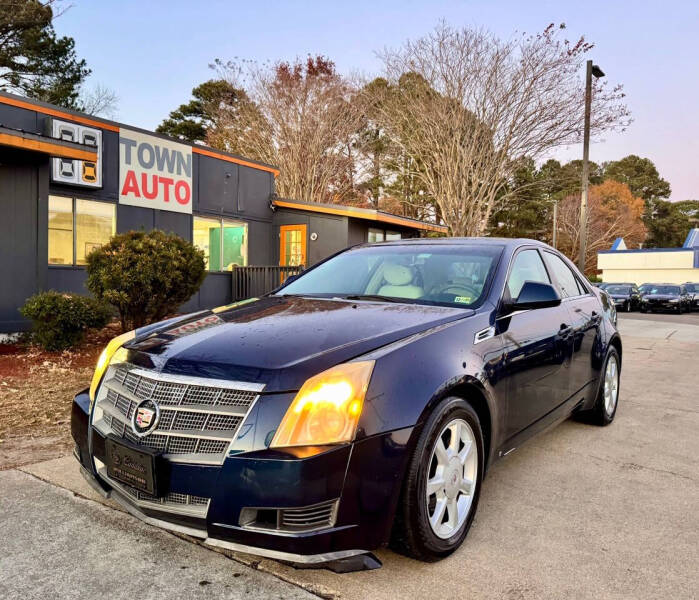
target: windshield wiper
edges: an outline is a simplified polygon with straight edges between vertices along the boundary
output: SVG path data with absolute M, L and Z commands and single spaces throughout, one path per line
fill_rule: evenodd
M 382 302 L 399 303 L 403 303 L 409 301 L 406 299 L 400 299 L 386 296 L 371 294 L 363 294 L 359 295 L 351 295 L 341 296 L 341 298 L 349 300 L 373 300 Z

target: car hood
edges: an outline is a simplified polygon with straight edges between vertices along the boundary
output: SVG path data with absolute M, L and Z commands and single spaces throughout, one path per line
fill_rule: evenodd
M 643 299 L 650 300 L 654 300 L 663 301 L 675 299 L 679 299 L 679 296 L 675 295 L 661 294 L 646 294 Z
M 124 346 L 131 351 L 129 361 L 163 372 L 183 375 L 265 383 L 265 392 L 297 390 L 307 378 L 325 369 L 406 337 L 436 326 L 473 315 L 474 310 L 411 304 L 273 296 L 232 305 L 229 309 L 208 311 L 152 329 Z
M 627 299 L 631 296 L 628 294 L 610 294 L 610 296 L 614 299 Z

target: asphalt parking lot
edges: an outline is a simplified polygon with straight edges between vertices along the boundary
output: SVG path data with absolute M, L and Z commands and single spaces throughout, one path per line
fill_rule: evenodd
M 699 313 L 679 316 L 630 314 L 619 315 L 624 347 L 620 402 L 616 421 L 606 429 L 568 421 L 529 442 L 495 466 L 484 483 L 479 510 L 466 543 L 452 557 L 435 564 L 420 563 L 381 549 L 377 554 L 385 564 L 381 570 L 340 575 L 323 570 L 297 570 L 275 562 L 237 555 L 230 558 L 139 522 L 127 514 L 99 503 L 80 476 L 72 456 L 0 473 L 0 526 L 4 549 L 0 556 L 0 598 L 96 597 L 151 598 L 183 597 L 272 598 L 453 598 L 457 597 L 509 599 L 548 598 L 696 598 L 699 593 L 699 382 Z

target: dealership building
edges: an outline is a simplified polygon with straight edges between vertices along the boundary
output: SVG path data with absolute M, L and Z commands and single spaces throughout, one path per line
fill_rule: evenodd
M 429 231 L 446 234 L 444 227 L 378 211 L 337 205 L 311 204 L 275 196 L 276 167 L 200 145 L 181 143 L 165 136 L 25 98 L 0 92 L 0 313 L 0 333 L 21 331 L 29 325 L 17 311 L 28 297 L 42 289 L 86 293 L 86 255 L 118 232 L 157 229 L 173 232 L 204 250 L 208 272 L 201 289 L 181 310 L 195 310 L 224 304 L 232 300 L 231 270 L 235 267 L 311 265 L 348 245 L 416 236 Z
M 699 228 L 690 229 L 682 248 L 666 248 L 628 249 L 623 238 L 617 238 L 610 250 L 598 252 L 598 261 L 597 267 L 601 274 L 603 282 L 627 282 L 639 285 L 646 283 L 699 283 Z

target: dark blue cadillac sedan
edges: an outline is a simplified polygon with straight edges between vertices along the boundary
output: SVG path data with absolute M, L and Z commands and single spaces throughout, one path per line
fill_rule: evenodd
M 113 340 L 100 357 L 91 388 L 75 396 L 71 421 L 76 456 L 91 484 L 149 523 L 202 538 L 209 544 L 301 564 L 378 566 L 368 552 L 386 543 L 416 558 L 432 561 L 450 554 L 463 542 L 476 512 L 482 481 L 490 466 L 539 431 L 574 414 L 598 425 L 610 424 L 616 413 L 622 348 L 608 297 L 595 290 L 568 260 L 549 246 L 529 240 L 479 239 L 421 239 L 351 247 L 308 270 L 269 295 L 136 330 Z

